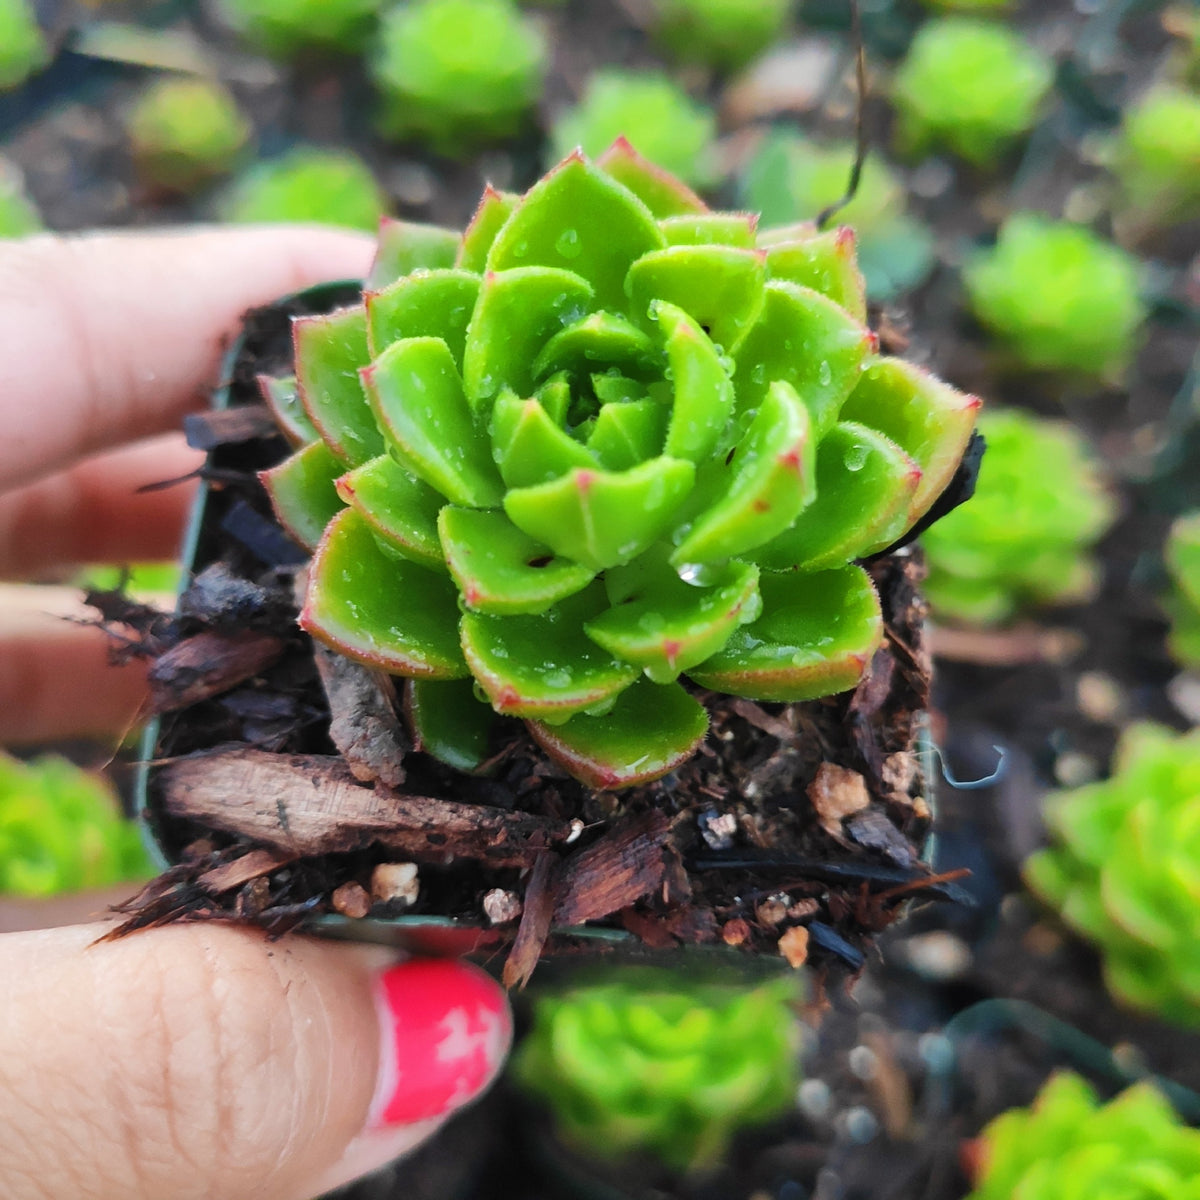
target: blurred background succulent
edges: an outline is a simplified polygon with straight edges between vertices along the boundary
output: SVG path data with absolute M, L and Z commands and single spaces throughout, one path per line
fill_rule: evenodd
M 1024 865 L 1025 881 L 1073 928 L 1098 946 L 1109 991 L 1126 1003 L 1183 1026 L 1200 1027 L 1200 908 L 1195 901 L 1200 884 L 1200 728 L 1184 735 L 1146 722 L 1129 727 L 1120 738 L 1110 779 L 1049 795 L 1044 802 L 1045 820 L 1056 844 L 1031 856 Z
M 1146 312 L 1141 296 L 1141 268 L 1138 260 L 1082 225 L 1057 221 L 1033 212 L 1019 212 L 1006 219 L 992 248 L 976 252 L 967 262 L 963 272 L 971 311 L 998 337 L 1008 352 L 1024 367 L 1112 379 L 1120 378 L 1136 351 Z
M 547 51 L 540 29 L 508 0 L 416 0 L 392 9 L 384 18 L 370 69 L 382 100 L 380 127 L 390 138 L 423 140 L 439 153 L 455 158 L 482 144 L 510 137 L 517 132 L 541 96 Z
M 1200 511 L 1177 517 L 1169 532 L 1165 549 L 1165 562 L 1174 588 L 1163 600 L 1172 622 L 1167 644 L 1172 657 L 1186 668 L 1200 668 Z
M 1015 0 L 920 0 L 926 7 L 944 11 L 968 12 L 974 14 L 1001 13 L 1011 10 L 1015 4 Z
M 219 0 L 220 7 L 227 21 L 248 40 L 260 46 L 270 54 L 286 58 L 308 49 L 349 53 L 361 49 L 372 29 L 382 6 L 381 0 Z
M 521 1086 L 550 1104 L 560 1137 L 584 1156 L 597 1159 L 646 1154 L 675 1169 L 700 1171 L 721 1161 L 736 1130 L 774 1118 L 792 1105 L 798 1080 L 798 1024 L 793 1008 L 798 996 L 794 980 L 784 979 L 754 987 L 693 984 L 662 971 L 656 981 L 639 976 L 540 997 L 535 1004 L 533 1028 L 520 1047 L 512 1069 Z
M 981 1171 L 968 1200 L 1009 1200 L 1075 1196 L 1115 1198 L 1195 1198 L 1200 1172 L 1200 1132 L 1185 1125 L 1162 1094 L 1148 1083 L 1135 1085 L 1103 1105 L 1094 1091 L 1079 1075 L 1060 1071 L 1047 1082 L 1030 1108 L 1009 1110 L 992 1121 L 980 1136 Z
M 381 261 L 363 305 L 295 323 L 296 368 L 302 407 L 321 436 L 264 477 L 282 522 L 315 552 L 300 624 L 339 651 L 410 680 L 410 706 L 420 741 L 457 765 L 479 760 L 492 711 L 525 719 L 540 746 L 594 787 L 624 786 L 658 777 L 694 753 L 707 728 L 706 711 L 678 681 L 681 674 L 714 691 L 780 702 L 815 698 L 855 686 L 883 635 L 877 593 L 857 558 L 888 546 L 922 515 L 954 475 L 979 403 L 897 358 L 876 357 L 849 231 L 814 235 L 809 227 L 760 232 L 747 214 L 710 212 L 687 188 L 619 142 L 596 163 L 572 154 L 521 198 L 488 190 L 465 234 L 395 223 L 384 228 Z
M 945 149 L 977 167 L 995 168 L 1004 152 L 1033 126 L 1054 78 L 1054 65 L 1046 55 L 1003 24 L 955 16 L 931 19 L 919 29 L 893 81 L 892 98 L 897 117 L 896 141 L 903 154 L 917 156 L 933 149 Z
M 788 26 L 791 7 L 790 0 L 653 0 L 652 11 L 656 38 L 668 54 L 683 62 L 696 62 L 721 70 L 732 70 L 742 67 L 785 34 Z
M 921 536 L 930 569 L 925 589 L 936 615 L 984 625 L 1005 620 L 1030 605 L 1080 601 L 1092 594 L 1099 579 L 1091 549 L 1115 517 L 1115 506 L 1082 433 L 1065 422 L 1047 420 L 1016 409 L 990 410 L 981 416 L 978 426 L 988 445 L 973 499 L 937 522 Z
M 41 218 L 35 205 L 25 192 L 22 172 L 12 163 L 0 155 L 0 238 L 16 238 L 39 232 L 43 229 Z
M 0 91 L 16 88 L 34 73 L 46 65 L 50 58 L 49 45 L 38 21 L 36 11 L 30 0 L 0 0 Z

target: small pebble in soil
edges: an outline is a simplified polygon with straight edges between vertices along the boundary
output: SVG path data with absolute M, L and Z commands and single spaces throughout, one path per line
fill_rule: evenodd
M 721 933 L 722 939 L 727 945 L 734 946 L 744 943 L 750 936 L 751 932 L 749 924 L 743 918 L 735 918 L 726 922 L 722 927 Z
M 802 1081 L 797 1092 L 797 1106 L 804 1115 L 813 1121 L 822 1121 L 829 1115 L 832 1104 L 832 1093 L 828 1084 L 820 1079 L 812 1078 Z
M 755 913 L 757 920 L 763 924 L 772 926 L 780 924 L 789 914 L 791 899 L 786 893 L 776 893 L 766 897 L 756 905 Z
M 946 160 L 939 158 L 929 158 L 910 173 L 909 189 L 914 195 L 926 199 L 933 199 L 945 193 L 953 184 L 955 175 L 953 166 Z
M 1081 712 L 1092 721 L 1108 724 L 1117 722 L 1126 711 L 1126 699 L 1117 682 L 1107 673 L 1100 671 L 1085 671 L 1079 677 L 1076 684 L 1077 699 Z
M 585 827 L 584 822 L 576 817 L 570 822 L 568 835 L 564 840 L 564 845 L 570 845 L 580 837 Z
M 371 896 L 377 903 L 394 903 L 410 906 L 416 902 L 419 893 L 418 865 L 411 862 L 380 863 L 372 870 L 371 883 Z
M 929 1033 L 921 1036 L 917 1043 L 918 1054 L 930 1072 L 939 1075 L 946 1075 L 953 1069 L 956 1059 L 956 1053 L 954 1045 L 950 1039 L 939 1033 Z
M 857 1045 L 850 1050 L 848 1057 L 848 1064 L 851 1071 L 857 1078 L 865 1082 L 874 1077 L 878 1064 L 877 1056 L 870 1047 L 863 1045 Z
M 708 809 L 698 815 L 697 820 L 702 838 L 710 849 L 718 851 L 730 849 L 734 844 L 734 840 L 737 830 L 737 820 L 733 813 L 721 813 L 714 809 Z
M 972 954 L 970 948 L 959 937 L 944 931 L 932 931 L 905 939 L 897 948 L 910 968 L 923 979 L 932 982 L 945 982 L 961 977 L 972 965 Z
M 1200 675 L 1193 673 L 1183 673 L 1174 677 L 1167 685 L 1167 697 L 1178 712 L 1194 724 L 1200 724 Z
M 366 916 L 371 906 L 371 899 L 366 890 L 359 883 L 352 881 L 341 885 L 332 892 L 331 903 L 334 910 L 344 916 L 356 919 L 360 919 Z
M 423 207 L 431 203 L 435 195 L 436 181 L 428 167 L 421 163 L 409 161 L 396 163 L 386 174 L 384 181 L 387 190 L 401 202 L 414 207 Z
M 856 1144 L 863 1145 L 871 1141 L 879 1132 L 879 1122 L 872 1112 L 864 1106 L 856 1105 L 845 1110 L 839 1117 L 837 1123 L 839 1130 L 847 1139 Z
M 1099 766 L 1093 757 L 1077 751 L 1068 751 L 1058 756 L 1054 765 L 1054 775 L 1057 782 L 1064 787 L 1070 788 L 1082 786 L 1092 782 L 1099 778 Z
M 786 930 L 777 943 L 779 951 L 793 969 L 797 969 L 805 963 L 808 955 L 809 937 L 809 930 L 802 926 L 795 926 Z
M 483 897 L 482 905 L 485 916 L 492 925 L 502 924 L 515 920 L 521 913 L 523 908 L 522 901 L 516 893 L 499 887 L 490 890 Z
M 1041 923 L 1036 923 L 1025 932 L 1021 939 L 1022 948 L 1027 952 L 1036 956 L 1046 958 L 1058 952 L 1063 944 L 1063 939 L 1060 933 L 1049 925 Z
M 1149 1067 L 1144 1054 L 1140 1048 L 1128 1042 L 1120 1042 L 1112 1047 L 1111 1054 L 1114 1064 L 1129 1076 L 1134 1077 L 1141 1077 L 1149 1074 Z

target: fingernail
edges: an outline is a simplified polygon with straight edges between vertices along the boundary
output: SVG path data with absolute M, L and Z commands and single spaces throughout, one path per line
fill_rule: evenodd
M 507 1001 L 500 987 L 481 970 L 456 960 L 411 959 L 387 969 L 375 978 L 374 995 L 381 1028 L 381 1064 L 370 1111 L 369 1128 L 403 1125 L 443 1115 L 476 1097 L 494 1077 L 508 1050 L 513 1030 Z

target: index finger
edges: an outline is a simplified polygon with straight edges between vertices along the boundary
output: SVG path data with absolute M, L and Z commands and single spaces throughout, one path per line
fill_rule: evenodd
M 369 267 L 373 242 L 366 236 L 327 227 L 263 227 L 249 228 L 201 228 L 183 232 L 111 233 L 67 237 L 43 236 L 0 245 L 0 404 L 0 491 L 25 483 L 91 453 L 178 427 L 184 413 L 206 405 L 206 391 L 215 380 L 222 350 L 245 310 L 321 281 L 362 277 Z

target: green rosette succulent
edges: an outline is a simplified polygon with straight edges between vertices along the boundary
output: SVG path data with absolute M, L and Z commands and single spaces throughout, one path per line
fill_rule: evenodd
M 849 231 L 757 230 L 753 216 L 711 211 L 687 188 L 619 142 L 595 163 L 575 152 L 521 197 L 488 190 L 465 234 L 397 222 L 387 225 L 362 306 L 295 322 L 297 412 L 287 380 L 266 381 L 264 390 L 301 450 L 264 477 L 282 523 L 314 552 L 300 624 L 345 655 L 409 679 L 409 708 L 422 745 L 458 766 L 479 762 L 491 712 L 524 719 L 541 747 L 593 787 L 624 786 L 662 776 L 695 751 L 707 728 L 706 712 L 679 676 L 709 690 L 771 701 L 804 701 L 854 687 L 883 636 L 878 597 L 857 559 L 887 547 L 926 511 L 954 475 L 980 403 L 898 359 L 877 356 Z
M 1068 1196 L 1104 1200 L 1200 1200 L 1200 1132 L 1184 1125 L 1163 1095 L 1148 1083 L 1134 1085 L 1106 1104 L 1101 1104 L 1092 1088 L 1078 1075 L 1062 1071 L 1049 1079 L 1030 1108 L 1009 1110 L 992 1121 L 981 1134 L 982 1170 L 968 1200 L 1067 1200 Z
M 785 980 L 751 989 L 714 986 L 682 986 L 677 979 L 644 988 L 621 981 L 539 998 L 534 1011 L 534 1026 L 516 1054 L 514 1073 L 519 1082 L 550 1105 L 562 1140 L 595 1159 L 649 1153 L 676 1170 L 702 1170 L 720 1163 L 736 1130 L 777 1116 L 792 1104 L 798 1079 L 798 1024 L 791 1006 L 797 997 L 794 982 Z
M 50 50 L 32 4 L 27 0 L 0 0 L 0 91 L 14 89 L 50 61 Z
M 1168 647 L 1173 658 L 1187 668 L 1200 668 L 1200 511 L 1177 518 L 1169 532 L 1165 549 L 1165 563 L 1174 588 L 1163 601 L 1171 619 Z
M 553 128 L 551 142 L 558 159 L 580 146 L 587 155 L 599 155 L 619 137 L 626 136 L 649 159 L 689 185 L 703 189 L 715 183 L 719 173 L 716 158 L 717 119 L 711 109 L 693 100 L 682 88 L 666 75 L 610 69 L 593 74 L 578 105 L 564 113 Z
M 121 816 L 114 796 L 102 781 L 61 758 L 48 757 L 25 763 L 0 753 L 0 894 L 46 896 L 147 878 L 154 873 L 136 825 Z
M 1055 221 L 1036 213 L 1025 212 L 1012 215 L 1001 228 L 995 246 L 971 256 L 963 269 L 970 307 L 979 320 L 999 337 L 1009 351 L 1025 367 L 1109 378 L 1119 377 L 1135 353 L 1146 310 L 1140 295 L 1140 265 L 1138 260 L 1081 225 Z
M 290 57 L 307 48 L 352 53 L 361 47 L 369 34 L 381 5 L 379 0 L 220 0 L 220 6 L 229 24 L 273 56 Z
M 385 135 L 423 140 L 440 153 L 455 158 L 485 143 L 514 135 L 542 93 L 547 50 L 539 28 L 507 0 L 417 0 L 393 9 L 384 19 L 372 64 L 372 76 L 382 98 L 379 124 Z
M 668 54 L 683 61 L 701 63 L 719 70 L 739 69 L 784 35 L 789 21 L 792 0 L 654 0 L 653 9 L 656 38 Z
M 1181 87 L 1159 86 L 1125 111 L 1114 148 L 1113 169 L 1119 182 L 1122 216 L 1149 227 L 1184 220 L 1200 214 L 1200 96 Z
M 949 17 L 931 19 L 919 30 L 895 77 L 892 98 L 897 114 L 896 137 L 902 152 L 917 155 L 941 146 L 976 166 L 990 167 L 1013 142 L 1031 129 L 1053 80 L 1054 63 L 1019 34 L 1000 24 L 964 17 Z
M 1180 1025 L 1200 1028 L 1200 773 L 1200 729 L 1182 735 L 1148 723 L 1133 726 L 1121 737 L 1110 779 L 1050 795 L 1045 802 L 1045 819 L 1058 844 L 1035 854 L 1025 863 L 1024 876 L 1032 889 L 1060 912 L 1064 920 L 1100 948 L 1108 990 L 1124 1001 Z
M 936 613 L 983 625 L 1004 620 L 1027 605 L 1070 602 L 1086 599 L 1094 590 L 1099 570 L 1090 549 L 1111 523 L 1116 509 L 1083 436 L 1072 425 L 1042 419 L 1018 410 L 988 411 L 978 425 L 988 445 L 972 501 L 950 513 L 921 536 L 930 570 L 924 589 Z

